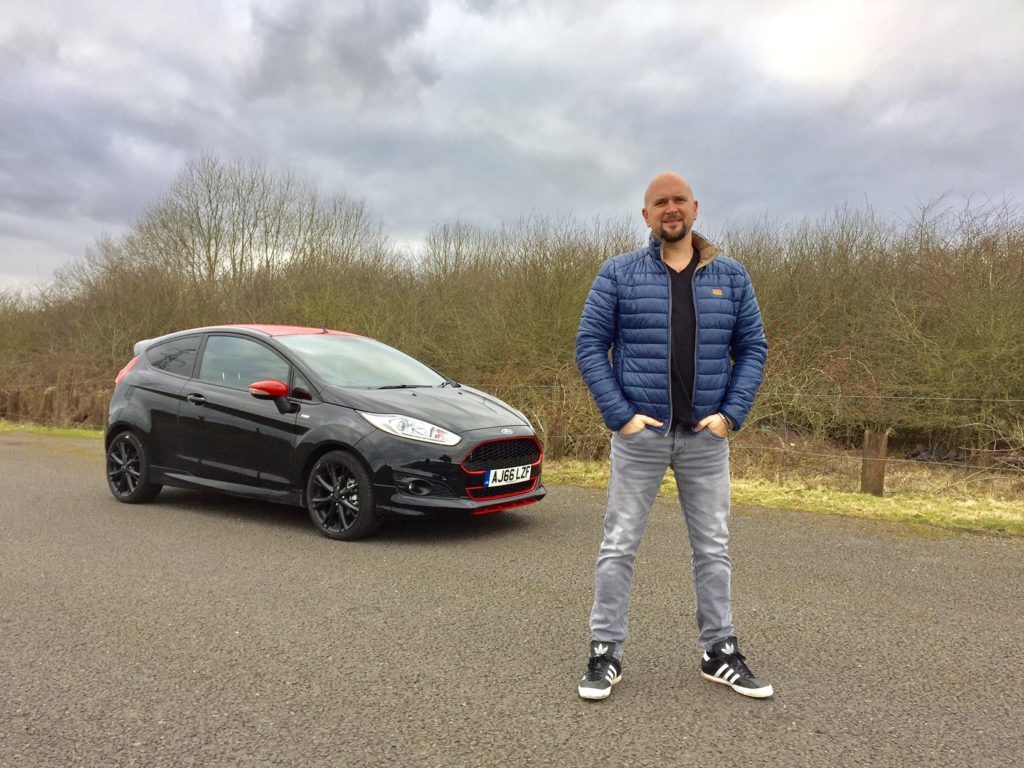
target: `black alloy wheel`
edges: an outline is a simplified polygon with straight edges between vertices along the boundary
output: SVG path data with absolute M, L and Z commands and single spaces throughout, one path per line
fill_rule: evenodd
M 152 500 L 160 491 L 162 486 L 148 481 L 148 457 L 141 441 L 132 431 L 125 431 L 117 435 L 111 442 L 106 455 L 106 464 L 108 485 L 112 493 L 117 500 L 124 503 L 143 503 Z
M 346 451 L 331 451 L 317 460 L 309 474 L 306 486 L 306 498 L 307 508 L 314 524 L 321 533 L 329 538 L 341 540 L 352 540 L 368 536 L 379 527 L 380 519 L 376 514 L 372 483 L 368 472 L 359 459 Z

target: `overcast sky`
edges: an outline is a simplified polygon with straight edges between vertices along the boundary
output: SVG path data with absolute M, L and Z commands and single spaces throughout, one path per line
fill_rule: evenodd
M 892 217 L 943 194 L 1024 201 L 1024 0 L 778 0 L 591 2 L 583 0 L 150 0 L 146 2 L 0 0 L 0 288 L 45 282 L 59 265 L 80 257 L 101 233 L 120 234 L 162 195 L 187 160 L 205 152 L 226 160 L 254 160 L 300 172 L 323 190 L 364 199 L 398 242 L 417 244 L 433 223 L 458 219 L 488 227 L 533 214 L 638 217 L 645 185 L 659 170 L 679 170 L 691 180 L 701 204 L 701 226 L 715 230 L 750 219 L 817 217 L 845 203 L 870 204 Z

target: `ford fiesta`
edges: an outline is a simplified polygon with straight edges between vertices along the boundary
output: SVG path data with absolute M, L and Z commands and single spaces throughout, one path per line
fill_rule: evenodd
M 133 359 L 118 373 L 105 432 L 107 482 L 115 498 L 124 503 L 152 501 L 164 485 L 204 489 L 305 507 L 318 530 L 330 538 L 348 540 L 371 535 L 383 518 L 458 513 L 479 515 L 535 503 L 546 495 L 541 480 L 542 448 L 525 416 L 497 398 L 448 379 L 408 355 L 367 337 L 331 330 L 269 325 L 230 325 L 182 331 L 135 344 Z

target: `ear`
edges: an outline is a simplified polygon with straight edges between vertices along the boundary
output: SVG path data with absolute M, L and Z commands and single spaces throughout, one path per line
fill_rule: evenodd
M 647 210 L 646 207 L 642 209 L 642 215 L 646 224 L 649 226 L 649 215 Z
M 694 200 L 694 219 L 696 219 L 698 215 L 699 211 L 699 201 L 695 199 Z

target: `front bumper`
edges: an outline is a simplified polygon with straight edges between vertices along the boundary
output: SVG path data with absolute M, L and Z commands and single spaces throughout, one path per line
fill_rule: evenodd
M 464 432 L 462 441 L 456 446 L 448 447 L 399 438 L 375 429 L 355 446 L 371 467 L 377 512 L 383 517 L 423 517 L 447 515 L 480 515 L 533 504 L 545 497 L 546 491 L 541 482 L 543 455 L 539 442 L 528 426 L 480 429 Z M 521 449 L 526 447 L 525 439 L 536 444 L 536 455 L 523 459 L 512 456 L 495 459 L 492 464 L 476 462 L 466 467 L 467 458 L 483 445 L 507 443 Z M 505 486 L 486 488 L 484 478 L 488 470 L 513 466 L 517 462 L 531 465 L 530 476 L 523 481 Z
M 377 492 L 377 511 L 383 517 L 425 517 L 449 515 L 483 515 L 529 505 L 541 500 L 546 494 L 546 489 L 538 484 L 534 491 L 491 501 L 475 501 L 470 499 L 452 498 L 447 499 L 418 496 L 403 493 L 394 488 L 374 487 Z M 382 496 L 390 491 L 390 496 Z M 383 498 L 387 499 L 385 504 Z

